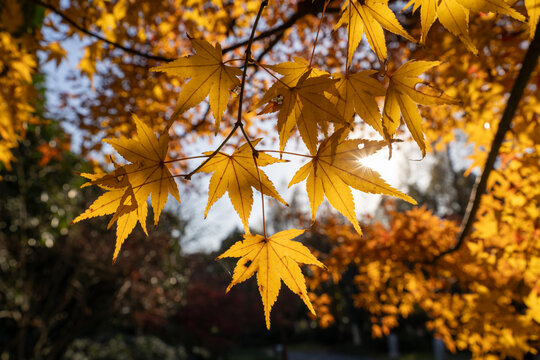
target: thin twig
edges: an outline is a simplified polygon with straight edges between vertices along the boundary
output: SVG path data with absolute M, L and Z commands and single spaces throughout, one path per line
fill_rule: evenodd
M 309 5 L 299 6 L 297 11 L 289 18 L 282 24 L 276 27 L 262 32 L 253 39 L 253 41 L 257 41 L 285 31 L 295 25 L 296 22 L 301 19 L 305 16 L 310 14 L 315 15 L 319 12 L 319 8 L 312 6 L 311 4 Z M 249 40 L 245 40 L 238 43 L 232 45 L 223 49 L 224 53 L 234 50 L 249 43 Z M 339 7 L 327 8 L 327 13 L 339 13 L 340 9 Z
M 280 42 L 286 32 L 282 31 L 277 34 L 271 41 L 268 45 L 258 56 L 256 60 L 257 63 L 260 63 L 264 57 L 265 56 Z
M 206 122 L 211 109 L 209 104 L 207 104 L 207 108 L 204 114 L 200 120 L 196 123 L 191 125 L 191 126 L 189 130 L 190 131 L 186 130 L 181 134 L 177 136 L 177 139 L 181 139 L 194 132 Z
M 349 6 L 348 13 L 349 16 L 347 30 L 347 35 L 346 54 L 346 70 L 345 74 L 348 75 L 349 73 L 349 54 L 350 40 L 351 22 L 352 18 L 351 9 L 352 9 L 350 4 Z
M 274 150 L 258 150 L 258 152 L 267 153 L 269 152 L 274 153 L 284 154 L 297 156 L 310 158 L 314 158 L 314 156 L 313 155 L 309 155 L 296 153 L 284 151 Z
M 211 109 L 210 105 L 208 104 L 207 108 L 201 120 L 191 126 L 190 133 L 194 132 L 195 131 L 206 122 Z
M 252 149 L 255 151 L 252 145 L 244 131 L 242 120 L 241 122 L 242 106 L 247 68 L 247 67 L 251 58 L 251 46 L 253 42 L 256 29 L 262 13 L 262 11 L 267 4 L 269 0 L 263 0 L 260 7 L 251 32 L 250 40 L 247 47 L 243 73 L 242 77 L 241 88 L 239 98 L 239 103 L 238 120 L 234 125 L 230 132 L 227 136 L 214 152 L 208 156 L 208 158 L 192 171 L 188 174 L 184 175 L 185 180 L 190 180 L 193 174 L 194 174 L 212 159 L 216 155 L 218 154 L 222 147 L 226 144 L 240 126 Z
M 465 215 L 458 234 L 456 244 L 452 247 L 442 252 L 432 260 L 433 262 L 446 255 L 456 251 L 462 246 L 471 229 L 481 202 L 481 197 L 485 193 L 489 176 L 494 167 L 495 162 L 506 133 L 510 129 L 513 118 L 529 79 L 536 66 L 540 52 L 540 21 L 535 34 L 526 53 L 519 73 L 511 91 L 506 107 L 504 111 L 496 133 L 481 176 L 478 177 L 470 196 Z
M 254 157 L 258 157 L 258 152 L 254 147 L 243 125 L 243 123 L 240 123 L 239 127 L 240 127 L 242 133 L 244 138 L 245 138 L 252 151 L 252 153 Z
M 253 41 L 257 41 L 266 38 L 284 31 L 290 28 L 300 19 L 308 13 L 301 12 L 297 11 L 288 19 L 282 24 L 274 28 L 262 32 L 257 36 L 253 38 Z M 223 49 L 223 53 L 226 53 L 248 44 L 250 40 L 249 39 L 237 43 Z
M 326 9 L 329 3 L 329 0 L 326 0 L 323 8 L 321 17 L 319 22 L 315 39 L 309 63 L 309 67 L 311 67 L 314 56 L 314 55 L 318 40 L 320 31 L 325 13 L 326 11 Z
M 236 131 L 239 126 L 235 124 L 231 131 L 214 152 L 208 156 L 208 158 L 204 161 L 192 171 L 183 177 L 187 180 L 191 180 L 192 175 L 193 175 L 200 169 L 205 165 L 216 155 L 217 155 L 222 148 L 229 140 Z
M 251 148 L 253 158 L 257 172 L 261 196 L 263 224 L 263 233 L 265 238 L 267 237 L 266 230 L 265 219 L 264 196 L 263 187 L 260 175 L 260 171 L 257 162 L 258 153 L 249 138 L 244 128 L 242 120 L 242 112 L 244 92 L 248 66 L 251 60 L 251 51 L 257 26 L 264 9 L 268 5 L 268 0 L 262 0 L 255 20 L 246 50 L 240 91 L 237 121 L 235 125 L 240 127 L 244 137 Z
M 59 9 L 50 4 L 44 2 L 40 0 L 34 0 L 35 4 L 45 7 L 61 17 L 65 21 L 80 31 L 88 35 L 106 43 L 114 47 L 122 50 L 131 54 L 156 61 L 167 62 L 173 61 L 175 59 L 163 56 L 155 55 L 143 52 L 123 45 L 117 42 L 108 39 L 97 33 L 87 29 L 65 14 Z M 295 25 L 298 20 L 311 13 L 305 7 L 296 12 L 282 24 L 274 28 L 264 31 L 254 38 L 254 41 L 258 41 L 276 34 L 283 33 L 288 29 Z M 248 44 L 249 40 L 245 41 L 241 41 L 223 49 L 223 54 L 224 54 Z M 326 11 L 335 13 L 339 12 L 339 8 L 330 8 Z
M 172 159 L 164 161 L 162 162 L 165 163 L 170 163 L 182 161 L 190 160 L 194 159 L 205 158 L 209 156 L 210 155 L 201 155 L 197 156 L 193 156 L 181 158 Z
M 247 74 L 247 69 L 249 64 L 252 60 L 251 56 L 252 50 L 252 45 L 254 40 L 256 29 L 262 14 L 263 9 L 267 6 L 269 0 L 263 0 L 259 8 L 251 33 L 246 49 L 245 55 L 245 59 L 242 76 L 240 89 L 238 110 L 237 117 L 237 121 L 234 126 L 240 127 L 243 135 L 251 148 L 254 157 L 258 157 L 258 154 L 244 129 L 242 119 L 243 101 L 245 89 L 245 85 Z

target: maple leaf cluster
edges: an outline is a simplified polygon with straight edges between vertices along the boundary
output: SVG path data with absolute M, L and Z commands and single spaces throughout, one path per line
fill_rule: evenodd
M 96 185 L 107 191 L 93 202 L 86 211 L 73 220 L 73 223 L 96 216 L 114 214 L 109 223 L 108 228 L 117 221 L 116 233 L 117 237 L 113 260 L 117 257 L 123 242 L 132 231 L 138 222 L 147 235 L 146 225 L 148 212 L 147 200 L 150 195 L 154 214 L 154 225 L 157 225 L 162 210 L 170 193 L 180 202 L 177 185 L 169 170 L 166 160 L 168 145 L 168 135 L 164 134 L 158 139 L 151 129 L 134 115 L 133 118 L 137 126 L 138 139 L 130 139 L 126 138 L 107 140 L 120 155 L 131 163 L 126 165 L 118 165 L 113 172 L 106 174 L 80 174 L 82 176 L 92 180 L 82 186 Z
M 110 82 L 124 82 L 137 100 L 134 108 L 101 94 L 92 110 L 101 123 L 82 126 L 89 133 L 88 143 L 105 127 L 109 138 L 104 140 L 125 160 L 108 173 L 80 174 L 90 180 L 84 186 L 95 185 L 105 191 L 73 223 L 96 216 L 112 215 L 109 227 L 116 223 L 116 243 L 113 260 L 117 258 L 122 245 L 138 222 L 147 233 L 148 197 L 153 211 L 155 226 L 170 195 L 180 202 L 176 177 L 188 180 L 200 173 L 211 174 L 205 215 L 226 192 L 244 227 L 245 237 L 220 256 L 239 258 L 230 287 L 256 274 L 265 314 L 266 324 L 270 328 L 270 312 L 283 282 L 304 301 L 310 311 L 314 312 L 299 264 L 325 267 L 299 241 L 292 241 L 306 230 L 291 229 L 269 236 L 264 225 L 264 195 L 287 204 L 262 168 L 283 161 L 282 156 L 300 156 L 308 160 L 290 179 L 289 187 L 304 181 L 313 221 L 324 198 L 352 224 L 357 234 L 361 235 L 352 189 L 368 193 L 390 195 L 416 205 L 414 199 L 386 183 L 378 173 L 362 164 L 362 159 L 387 147 L 391 157 L 402 120 L 424 157 L 429 150 L 425 135 L 437 128 L 447 139 L 452 136 L 447 124 L 456 122 L 455 107 L 435 105 L 461 105 L 484 120 L 490 117 L 459 95 L 466 92 L 465 85 L 450 84 L 451 75 L 433 80 L 436 86 L 425 86 L 426 72 L 436 66 L 441 72 L 449 66 L 439 58 L 428 53 L 446 44 L 427 44 L 428 34 L 437 20 L 475 56 L 479 53 L 477 40 L 469 30 L 470 16 L 490 12 L 510 17 L 521 22 L 528 20 L 529 40 L 533 37 L 540 13 L 537 0 L 525 0 L 526 17 L 503 0 L 413 0 L 404 7 L 420 11 L 421 28 L 418 40 L 404 29 L 387 0 L 324 1 L 310 58 L 300 57 L 268 64 L 252 57 L 252 49 L 258 48 L 258 24 L 264 11 L 273 13 L 264 22 L 271 27 L 284 18 L 287 6 L 250 0 L 228 9 L 223 5 L 194 0 L 188 7 L 180 0 L 158 5 L 120 0 L 114 3 L 98 2 L 89 14 L 110 45 L 130 34 L 126 29 L 139 29 L 135 37 L 143 44 L 159 44 L 165 53 L 174 54 L 190 45 L 193 53 L 149 70 L 165 74 L 147 74 L 147 68 L 134 62 L 121 70 L 139 72 L 121 79 L 111 76 L 123 60 L 111 56 Z M 0 57 L 0 70 L 8 66 L 14 69 L 2 82 L 11 86 L 0 88 L 0 110 L 16 107 L 17 119 L 6 118 L 8 111 L 0 111 L 0 159 L 7 167 L 13 159 L 9 150 L 24 131 L 33 110 L 28 105 L 28 88 L 35 60 L 24 52 L 23 42 L 0 32 L 0 49 L 8 49 Z M 175 135 L 176 124 L 195 137 L 199 126 L 211 134 L 225 137 L 216 149 L 198 155 L 188 154 Z M 261 139 L 249 137 L 248 130 L 257 122 L 257 115 L 275 120 L 279 150 L 258 149 Z M 328 31 L 334 37 L 345 31 L 346 46 L 326 49 L 335 53 L 334 63 L 323 67 L 314 60 L 319 32 Z M 92 81 L 99 62 L 113 51 L 94 43 L 87 47 L 78 69 Z M 393 64 L 384 29 L 398 36 L 417 51 L 400 64 Z M 248 225 L 253 204 L 253 188 L 261 194 L 263 208 L 263 235 L 252 234 Z M 377 69 L 365 68 L 356 55 L 364 35 L 379 64 Z M 180 37 L 174 33 L 176 19 L 150 24 L 148 19 L 159 17 L 159 12 L 178 15 L 185 8 L 185 22 L 177 27 L 194 36 Z M 486 90 L 485 101 L 490 96 L 500 101 L 505 95 L 494 86 L 488 90 L 481 88 L 484 78 L 476 84 L 466 84 L 475 88 L 474 96 Z M 355 138 L 358 124 L 366 124 L 381 137 L 377 140 Z M 55 41 L 49 45 L 49 61 L 61 62 L 67 52 Z M 299 137 L 308 154 L 285 152 L 290 139 Z M 87 16 L 84 4 L 75 3 L 62 18 Z M 234 37 L 250 39 L 237 45 L 224 47 L 232 25 L 239 28 Z M 245 141 L 230 154 L 223 150 L 240 131 Z M 174 111 L 167 121 L 161 121 L 171 104 L 160 100 L 176 98 Z M 199 123 L 191 122 L 199 113 L 207 97 L 207 114 Z M 251 74 L 265 71 L 266 80 L 250 82 Z M 243 110 L 248 87 L 252 87 L 250 108 Z M 423 120 L 422 112 L 442 113 L 447 116 L 433 116 L 433 120 Z M 0 11 L 3 18 L 21 11 L 10 7 Z M 519 151 L 520 160 L 527 158 L 531 144 Z M 144 21 L 129 17 L 128 13 L 145 13 Z M 14 29 L 21 25 L 14 19 L 4 22 Z M 335 22 L 324 12 L 334 6 Z M 22 95 L 8 102 L 7 91 Z M 496 71 L 505 68 L 505 64 L 488 64 Z M 136 136 L 118 138 L 118 134 L 132 134 L 135 123 Z M 185 165 L 196 159 L 202 159 L 198 166 Z M 214 117 L 213 125 L 206 124 L 209 113 Z M 162 62 L 167 59 L 155 54 L 151 58 Z M 538 294 L 531 292 L 529 303 L 534 302 Z M 102 113 L 108 104 L 115 112 Z M 139 51 L 130 47 L 127 52 L 137 55 Z M 478 143 L 484 145 L 486 137 L 479 136 Z M 256 86 L 265 84 L 262 94 Z M 284 29 L 281 37 L 291 38 Z M 190 171 L 180 175 L 179 168 Z M 43 5 L 54 10 L 53 3 Z
M 345 1 L 336 28 L 346 24 L 348 39 L 345 73 L 329 73 L 312 65 L 312 61 L 296 57 L 294 61 L 273 65 L 258 63 L 251 58 L 251 46 L 256 27 L 266 3 L 260 5 L 242 68 L 227 64 L 238 60 L 224 60 L 220 44 L 213 45 L 205 40 L 190 38 L 194 54 L 151 69 L 187 81 L 179 94 L 175 110 L 159 138 L 135 116 L 138 140 L 124 138 L 107 140 L 130 164 L 117 166 L 114 172 L 104 175 L 82 174 L 91 180 L 89 184 L 108 190 L 74 222 L 98 215 L 115 214 L 108 225 L 118 221 L 115 260 L 122 243 L 138 221 L 146 232 L 147 198 L 151 196 L 155 225 L 170 192 L 180 202 L 177 186 L 167 164 L 180 160 L 166 160 L 169 138 L 167 132 L 180 115 L 207 99 L 214 118 L 214 135 L 220 132 L 222 118 L 227 109 L 232 92 L 240 97 L 238 119 L 226 139 L 215 151 L 203 153 L 206 159 L 183 178 L 189 179 L 199 172 L 212 173 L 205 216 L 216 201 L 228 192 L 231 203 L 242 221 L 246 235 L 244 240 L 232 246 L 222 257 L 240 257 L 230 287 L 256 274 L 265 311 L 266 323 L 270 328 L 270 312 L 279 291 L 281 280 L 304 300 L 309 309 L 313 310 L 298 263 L 322 266 L 301 244 L 290 240 L 302 234 L 303 230 L 289 230 L 272 236 L 251 234 L 249 225 L 254 189 L 287 205 L 261 167 L 282 161 L 256 148 L 261 139 L 252 140 L 244 129 L 242 106 L 248 64 L 252 63 L 277 79 L 257 104 L 265 108 L 258 114 L 277 113 L 277 131 L 279 135 L 279 153 L 283 154 L 288 141 L 296 128 L 312 159 L 300 168 L 290 181 L 290 186 L 305 180 L 313 221 L 324 197 L 353 224 L 358 234 L 362 233 L 356 214 L 351 188 L 369 193 L 391 195 L 416 205 L 413 199 L 387 184 L 378 173 L 362 164 L 361 159 L 387 146 L 390 150 L 402 118 L 424 157 L 426 152 L 422 119 L 416 104 L 431 105 L 457 102 L 449 97 L 422 92 L 416 88 L 423 72 L 441 63 L 430 61 L 409 61 L 392 73 L 382 72 L 387 81 L 386 86 L 374 77 L 376 70 L 366 70 L 350 73 L 350 65 L 363 33 L 385 70 L 387 61 L 387 51 L 383 28 L 402 36 L 412 42 L 416 41 L 403 29 L 386 1 Z M 427 34 L 437 15 L 442 23 L 465 42 L 471 51 L 476 52 L 465 29 L 447 21 L 449 8 L 458 6 L 464 9 L 482 9 L 475 3 L 462 4 L 446 2 L 439 7 L 434 1 L 423 4 L 415 3 L 415 9 L 422 5 L 422 31 L 421 42 L 425 42 Z M 385 139 L 383 140 L 348 139 L 355 122 L 355 113 Z M 230 155 L 220 150 L 239 128 L 247 141 Z M 489 3 L 489 9 L 523 20 L 522 16 L 502 1 Z M 380 109 L 376 99 L 384 95 L 384 106 Z
M 267 67 L 283 76 L 267 92 L 259 104 L 266 104 L 279 97 L 283 101 L 271 109 L 279 111 L 277 125 L 280 136 L 280 152 L 284 150 L 294 128 L 298 129 L 312 160 L 299 169 L 290 182 L 290 186 L 306 179 L 306 187 L 314 220 L 318 209 L 325 196 L 334 207 L 353 223 L 361 235 L 361 230 L 357 220 L 351 187 L 368 193 L 392 195 L 415 204 L 413 199 L 390 186 L 373 170 L 362 165 L 360 160 L 391 143 L 390 134 L 387 141 L 347 140 L 351 124 L 342 116 L 348 114 L 352 120 L 355 108 L 367 116 L 371 125 L 387 134 L 394 133 L 396 129 L 384 131 L 381 115 L 374 95 L 383 93 L 384 88 L 366 72 L 352 75 L 339 75 L 334 79 L 322 70 L 312 69 L 309 63 L 298 58 L 291 62 Z M 115 260 L 123 242 L 138 222 L 146 233 L 147 198 L 151 195 L 155 226 L 170 192 L 179 202 L 178 189 L 167 164 L 175 160 L 166 161 L 169 138 L 166 132 L 158 138 L 145 124 L 134 115 L 139 140 L 122 138 L 105 140 L 130 164 L 116 166 L 115 172 L 103 175 L 81 174 L 91 180 L 87 185 L 96 185 L 108 191 L 95 201 L 86 212 L 77 217 L 74 222 L 96 216 L 114 213 L 108 227 L 117 222 L 117 243 L 113 259 Z M 212 173 L 205 216 L 214 203 L 227 192 L 232 204 L 242 221 L 246 235 L 245 241 L 252 238 L 249 227 L 249 219 L 253 203 L 253 188 L 287 205 L 261 167 L 282 161 L 255 149 L 261 139 L 253 140 L 246 137 L 247 141 L 230 155 L 219 151 L 203 153 L 207 158 L 194 172 Z M 195 54 L 153 69 L 184 78 L 190 79 L 180 93 L 177 107 L 172 118 L 194 106 L 208 96 L 217 129 L 229 99 L 229 93 L 239 82 L 240 69 L 223 64 L 220 45 L 213 46 L 204 40 L 192 39 Z M 259 287 L 265 308 L 267 326 L 270 326 L 269 313 L 279 291 L 280 278 L 312 308 L 306 292 L 303 278 L 296 262 L 301 260 L 289 255 L 290 261 L 283 261 L 287 256 L 283 247 L 272 247 L 276 257 L 266 256 L 268 262 L 275 267 L 273 259 L 281 259 L 281 267 L 274 276 L 258 277 Z M 330 122 L 337 130 L 320 144 L 318 140 L 319 129 L 328 134 Z M 260 267 L 252 266 L 247 274 L 261 273 Z M 260 242 L 272 243 L 271 238 L 265 235 Z M 242 261 L 255 261 L 243 253 Z M 284 270 L 295 280 L 285 280 Z M 371 98 L 366 107 L 363 99 L 366 95 Z M 308 264 L 321 265 L 312 259 Z M 230 251 L 227 256 L 242 253 Z M 424 95 L 413 88 L 414 94 Z M 233 284 L 240 282 L 233 277 Z

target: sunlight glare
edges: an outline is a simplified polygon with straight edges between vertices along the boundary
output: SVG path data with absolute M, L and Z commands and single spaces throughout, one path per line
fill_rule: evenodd
M 384 148 L 372 155 L 358 160 L 363 165 L 372 169 L 376 171 L 389 183 L 395 185 L 398 181 L 399 159 L 402 157 L 395 150 L 392 159 L 388 159 L 388 148 Z

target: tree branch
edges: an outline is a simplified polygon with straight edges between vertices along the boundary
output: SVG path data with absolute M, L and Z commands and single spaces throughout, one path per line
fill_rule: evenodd
M 89 30 L 80 25 L 51 4 L 48 4 L 39 0 L 34 0 L 34 3 L 50 10 L 59 16 L 65 21 L 80 31 L 88 35 L 104 42 L 114 47 L 122 50 L 131 54 L 150 59 L 158 61 L 166 62 L 174 60 L 174 59 L 169 58 L 157 55 L 150 54 L 139 51 L 129 47 L 127 47 L 116 42 L 109 40 L 97 33 Z
M 511 91 L 510 96 L 504 111 L 495 136 L 483 170 L 482 175 L 478 177 L 470 196 L 465 215 L 458 234 L 456 244 L 452 247 L 442 252 L 432 260 L 433 262 L 446 255 L 456 251 L 462 246 L 471 229 L 481 202 L 481 197 L 485 193 L 489 176 L 494 167 L 494 165 L 505 136 L 511 126 L 512 121 L 526 86 L 535 67 L 540 53 L 540 21 L 535 34 L 524 57 L 520 71 Z
M 236 122 L 230 132 L 227 136 L 213 153 L 209 155 L 209 157 L 193 170 L 188 174 L 184 175 L 185 180 L 190 180 L 193 175 L 214 157 L 229 140 L 239 127 L 242 131 L 248 142 L 253 150 L 255 151 L 245 132 L 243 128 L 243 124 L 241 120 L 243 96 L 247 70 L 247 66 L 251 58 L 251 46 L 254 40 L 254 35 L 263 10 L 266 6 L 269 0 L 263 0 L 260 6 L 252 29 L 250 38 L 247 45 L 246 51 L 246 55 L 244 64 L 241 84 L 241 88 L 239 98 L 239 103 L 238 118 Z
M 263 0 L 261 4 L 252 29 L 250 37 L 248 41 L 245 54 L 245 58 L 242 75 L 240 88 L 239 101 L 236 126 L 240 127 L 242 132 L 253 152 L 254 157 L 257 157 L 257 153 L 252 144 L 244 129 L 242 119 L 243 102 L 245 86 L 248 65 L 252 59 L 252 45 L 255 40 L 255 32 L 263 10 L 268 5 L 268 0 Z
M 286 21 L 282 24 L 276 27 L 262 32 L 257 36 L 253 37 L 253 41 L 257 41 L 271 36 L 275 34 L 281 33 L 290 28 L 300 19 L 307 14 L 297 11 Z M 248 44 L 251 39 L 248 39 L 237 43 L 223 49 L 223 53 L 226 53 Z
M 313 6 L 302 6 L 301 7 L 299 3 L 298 9 L 293 15 L 282 24 L 276 27 L 262 32 L 257 36 L 254 37 L 253 41 L 257 41 L 271 36 L 277 34 L 284 33 L 288 29 L 292 27 L 296 22 L 305 16 L 310 14 L 315 15 L 323 10 L 317 7 Z M 223 54 L 228 52 L 236 49 L 249 43 L 249 39 L 232 45 L 223 49 Z M 340 10 L 340 8 L 329 8 L 325 10 L 328 13 L 338 13 Z
M 267 54 L 280 42 L 284 35 L 284 31 L 277 33 L 275 37 L 271 40 L 267 47 L 259 54 L 256 60 L 259 64 L 266 55 Z
M 39 0 L 34 0 L 34 3 L 50 10 L 59 16 L 65 21 L 80 31 L 88 35 L 106 43 L 114 47 L 134 55 L 157 61 L 166 62 L 172 61 L 175 59 L 163 56 L 155 55 L 143 52 L 123 45 L 117 42 L 108 39 L 97 33 L 87 29 L 69 17 L 60 10 L 52 5 Z M 307 15 L 310 14 L 316 15 L 320 10 L 315 6 L 300 6 L 302 2 L 294 14 L 282 24 L 274 28 L 264 31 L 253 38 L 253 41 L 261 40 L 276 34 L 280 34 L 280 37 L 283 36 L 284 31 L 292 27 L 298 20 Z M 238 48 L 246 45 L 249 43 L 249 39 L 237 43 L 223 49 L 223 54 L 227 53 Z M 338 8 L 328 8 L 326 12 L 336 13 L 341 10 Z

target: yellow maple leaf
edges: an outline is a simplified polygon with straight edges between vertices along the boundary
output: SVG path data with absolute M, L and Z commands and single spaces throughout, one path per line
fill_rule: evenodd
M 398 21 L 394 13 L 388 6 L 388 0 L 367 0 L 363 1 L 353 0 L 349 0 L 344 4 L 342 14 L 336 26 L 338 28 L 347 23 L 348 45 L 348 62 L 351 62 L 353 55 L 361 40 L 364 32 L 370 46 L 377 56 L 382 62 L 386 62 L 387 58 L 387 50 L 383 27 L 389 31 L 402 36 L 412 42 L 417 42 L 403 28 Z
M 217 134 L 222 116 L 227 106 L 231 89 L 240 84 L 238 77 L 243 73 L 238 68 L 225 65 L 222 60 L 222 50 L 219 43 L 213 46 L 205 40 L 191 39 L 192 44 L 196 54 L 181 58 L 164 65 L 149 69 L 152 71 L 159 71 L 184 78 L 191 78 L 188 83 L 184 85 L 180 93 L 175 114 L 183 112 L 203 101 L 209 95 L 210 107 L 215 119 L 215 131 Z
M 441 24 L 450 32 L 461 39 L 461 40 L 473 54 L 477 55 L 478 51 L 470 38 L 468 29 L 469 23 L 469 9 L 460 4 L 457 0 L 412 0 L 402 9 L 404 10 L 413 4 L 413 12 L 416 12 L 418 8 L 421 8 L 421 22 L 422 30 L 420 43 L 424 44 L 426 40 L 429 31 L 434 22 L 438 19 Z
M 63 60 L 67 58 L 67 53 L 65 49 L 61 46 L 59 42 L 52 42 L 47 45 L 46 51 L 47 49 L 48 53 L 48 56 L 46 62 L 53 61 L 55 61 L 56 67 L 58 68 L 60 64 Z
M 138 140 L 124 138 L 103 140 L 111 145 L 123 157 L 132 163 L 126 166 L 127 175 L 137 197 L 145 201 L 151 194 L 151 200 L 154 213 L 154 225 L 157 225 L 161 212 L 167 201 L 169 193 L 173 195 L 178 202 L 180 201 L 177 185 L 165 161 L 167 154 L 169 139 L 168 133 L 162 134 L 158 139 L 152 130 L 146 125 L 135 115 L 133 115 L 137 130 Z
M 519 21 L 525 21 L 525 17 L 517 11 L 510 6 L 505 0 L 456 0 L 466 8 L 474 11 L 483 12 L 492 12 L 510 16 Z
M 81 188 L 92 185 L 96 185 L 108 191 L 96 199 L 86 211 L 73 220 L 74 223 L 90 218 L 103 215 L 114 214 L 113 218 L 108 223 L 107 230 L 122 216 L 137 210 L 138 203 L 130 183 L 128 179 L 126 170 L 124 166 L 119 166 L 113 172 L 106 174 L 91 174 L 83 173 L 80 175 L 92 180 L 80 186 Z M 141 219 L 141 224 L 146 231 L 146 216 Z
M 453 34 L 461 39 L 461 40 L 472 53 L 476 55 L 478 54 L 478 50 L 472 41 L 469 35 L 468 25 L 469 23 L 469 10 L 463 6 L 456 0 L 441 0 L 441 1 L 437 10 L 437 15 L 440 23 Z
M 452 33 L 460 38 L 471 52 L 477 55 L 478 51 L 474 45 L 469 35 L 468 27 L 469 23 L 469 10 L 473 11 L 494 12 L 508 15 L 523 22 L 525 19 L 521 14 L 512 8 L 503 0 L 412 0 L 403 8 L 406 9 L 413 4 L 413 13 L 420 7 L 421 24 L 422 30 L 420 42 L 424 44 L 426 40 L 428 32 L 433 24 L 438 18 L 441 24 Z M 528 0 L 533 2 L 537 0 Z
M 524 1 L 529 17 L 528 21 L 529 23 L 529 39 L 532 40 L 535 34 L 537 25 L 539 21 L 540 17 L 540 0 L 526 0 Z
M 264 307 L 266 326 L 270 329 L 270 315 L 271 309 L 277 298 L 281 287 L 281 280 L 295 293 L 302 299 L 310 311 L 315 314 L 313 307 L 308 296 L 304 277 L 298 263 L 309 264 L 324 268 L 326 267 L 312 255 L 307 247 L 296 241 L 290 240 L 302 234 L 306 230 L 291 229 L 274 234 L 269 237 L 248 234 L 244 235 L 244 239 L 233 244 L 227 251 L 220 255 L 218 259 L 229 257 L 240 257 L 234 270 L 232 280 L 226 291 L 228 291 L 235 285 L 248 279 L 257 272 L 257 278 L 258 286 Z
M 301 137 L 311 154 L 315 154 L 318 142 L 318 128 L 320 127 L 326 132 L 329 122 L 340 123 L 345 123 L 344 119 L 340 116 L 334 104 L 331 103 L 329 99 L 325 97 L 325 92 L 331 94 L 338 95 L 337 91 L 334 86 L 336 81 L 331 79 L 329 75 L 325 75 L 314 77 L 309 77 L 310 72 L 305 72 L 296 83 L 296 86 L 290 86 L 280 81 L 276 82 L 266 93 L 259 103 L 263 104 L 270 101 L 275 98 L 280 97 L 282 104 L 279 111 L 277 126 L 280 138 L 280 150 L 283 151 L 290 136 L 295 127 L 297 127 Z
M 437 11 L 439 4 L 439 0 L 412 0 L 407 4 L 406 4 L 402 11 L 413 5 L 413 13 L 416 12 L 419 7 L 421 7 L 420 17 L 422 30 L 421 34 L 420 43 L 424 45 L 429 31 L 431 27 L 437 18 Z
M 378 71 L 372 70 L 367 70 L 354 74 L 333 74 L 333 78 L 338 80 L 335 86 L 339 95 L 330 95 L 329 100 L 335 104 L 340 114 L 347 122 L 351 123 L 355 112 L 368 124 L 382 135 L 383 133 L 381 118 L 381 114 L 375 97 L 385 95 L 385 88 L 375 79 L 370 76 Z
M 273 184 L 264 172 L 256 167 L 251 148 L 247 143 L 236 149 L 232 155 L 230 155 L 221 152 L 217 154 L 198 170 L 198 172 L 214 173 L 210 179 L 208 200 L 205 212 L 205 218 L 212 205 L 227 191 L 232 204 L 242 221 L 246 233 L 249 233 L 249 229 L 248 220 L 250 215 L 253 202 L 253 194 L 252 187 L 259 191 L 262 191 L 265 195 L 270 196 L 278 200 L 288 207 L 288 205 L 277 192 Z M 260 167 L 272 164 L 278 162 L 285 162 L 267 154 L 259 153 L 257 159 L 257 165 Z M 251 142 L 255 147 L 262 139 L 257 139 Z M 209 151 L 207 155 L 212 154 Z
M 422 123 L 422 119 L 416 104 L 432 105 L 455 102 L 447 97 L 431 95 L 415 89 L 416 85 L 422 81 L 417 77 L 430 68 L 441 63 L 437 61 L 412 61 L 412 60 L 402 65 L 396 72 L 389 76 L 390 80 L 386 93 L 385 102 L 383 109 L 383 129 L 388 142 L 396 132 L 400 122 L 400 113 L 403 118 L 414 139 L 420 148 L 424 158 L 426 151 Z
M 356 216 L 353 197 L 350 187 L 368 193 L 389 195 L 397 197 L 416 205 L 416 201 L 407 195 L 393 188 L 384 181 L 377 172 L 363 165 L 361 159 L 374 153 L 384 147 L 387 142 L 358 139 L 350 140 L 342 140 L 344 134 L 336 133 L 329 138 L 324 140 L 312 160 L 300 168 L 289 183 L 289 187 L 306 179 L 306 185 L 313 221 L 314 221 L 318 209 L 325 196 L 333 207 L 345 216 L 353 225 L 360 235 L 362 232 Z
M 146 229 L 147 207 L 146 199 L 140 199 L 137 202 L 137 197 L 126 175 L 125 167 L 120 167 L 110 174 L 80 174 L 91 180 L 91 183 L 109 191 L 100 196 L 91 204 L 87 210 L 72 221 L 74 223 L 93 217 L 114 214 L 108 225 L 109 229 L 115 221 L 117 222 L 115 250 L 113 256 L 113 262 L 116 260 L 122 244 L 134 228 L 138 220 L 146 234 L 148 234 Z M 87 186 L 88 182 L 81 187 Z
M 310 71 L 309 77 L 315 77 L 329 74 L 327 72 L 319 69 L 313 68 L 306 59 L 299 57 L 293 57 L 293 61 L 289 62 L 280 63 L 275 65 L 264 65 L 268 68 L 284 76 L 278 81 L 286 85 L 291 87 L 296 86 L 298 82 L 302 77 L 305 74 Z
M 109 191 L 102 195 L 82 214 L 75 219 L 73 223 L 92 217 L 110 214 L 115 214 L 109 223 L 109 227 L 117 220 L 117 238 L 115 252 L 113 260 L 115 260 L 123 242 L 131 232 L 138 220 L 146 234 L 147 200 L 150 195 L 154 214 L 154 224 L 157 225 L 162 210 L 170 193 L 180 202 L 177 185 L 165 162 L 169 139 L 168 134 L 161 135 L 159 139 L 137 116 L 133 115 L 137 130 L 138 140 L 124 138 L 103 140 L 111 145 L 123 157 L 132 163 L 117 168 L 114 172 L 107 174 L 81 174 L 92 181 L 82 186 L 95 185 Z

